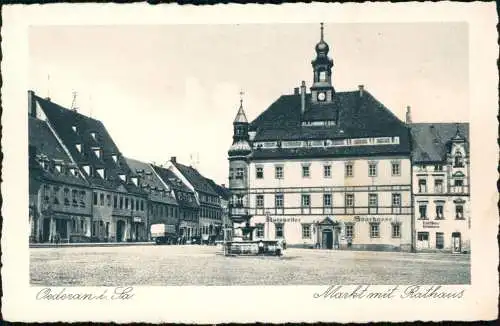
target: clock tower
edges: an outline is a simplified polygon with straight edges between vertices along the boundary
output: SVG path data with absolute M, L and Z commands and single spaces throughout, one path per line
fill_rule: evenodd
M 333 60 L 328 57 L 329 48 L 328 44 L 324 40 L 323 23 L 321 23 L 321 34 L 319 43 L 315 46 L 316 58 L 311 62 L 313 69 L 313 83 L 311 87 L 311 101 L 316 104 L 328 103 L 332 103 L 335 91 L 332 85 L 332 74 Z

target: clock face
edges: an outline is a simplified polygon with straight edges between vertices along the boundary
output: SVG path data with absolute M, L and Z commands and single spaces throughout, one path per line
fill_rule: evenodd
M 318 100 L 320 101 L 324 101 L 326 97 L 325 93 L 324 92 L 320 92 L 318 95 Z

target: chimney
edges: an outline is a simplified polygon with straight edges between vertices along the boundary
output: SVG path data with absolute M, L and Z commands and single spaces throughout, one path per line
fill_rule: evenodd
M 407 106 L 406 117 L 406 124 L 410 124 L 412 123 L 411 112 L 411 107 L 409 106 Z
M 174 163 L 176 163 L 176 156 L 172 156 L 171 158 L 171 162 Z
M 362 97 L 364 92 L 364 85 L 360 85 L 358 86 L 359 92 L 360 97 Z
M 225 188 L 225 184 L 224 183 L 220 185 L 223 186 L 221 187 Z
M 295 87 L 294 90 L 294 95 L 299 95 L 300 93 L 300 88 L 299 87 Z
M 306 94 L 306 85 L 304 80 L 303 82 L 302 80 L 300 89 L 301 101 L 301 112 L 302 114 L 305 112 L 305 108 L 306 100 L 305 102 Z
M 36 118 L 37 114 L 36 109 L 36 102 L 34 96 L 35 95 L 34 91 L 30 90 L 28 90 L 28 115 Z

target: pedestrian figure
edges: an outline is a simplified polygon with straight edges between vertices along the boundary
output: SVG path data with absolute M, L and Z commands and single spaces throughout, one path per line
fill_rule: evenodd
M 347 242 L 348 248 L 351 248 L 352 244 L 352 237 L 350 236 L 348 237 L 347 238 Z
M 262 240 L 259 242 L 259 254 L 262 255 L 264 254 L 264 244 Z

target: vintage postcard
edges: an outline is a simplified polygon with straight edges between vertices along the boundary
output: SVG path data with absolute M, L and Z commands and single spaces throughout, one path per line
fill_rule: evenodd
M 431 3 L 381 4 L 302 4 L 275 6 L 233 5 L 207 6 L 90 5 L 4 6 L 2 35 L 3 221 L 2 242 L 3 316 L 10 321 L 88 321 L 212 323 L 235 322 L 333 322 L 481 320 L 496 319 L 498 293 L 497 196 L 496 188 L 498 91 L 496 14 L 494 4 Z

